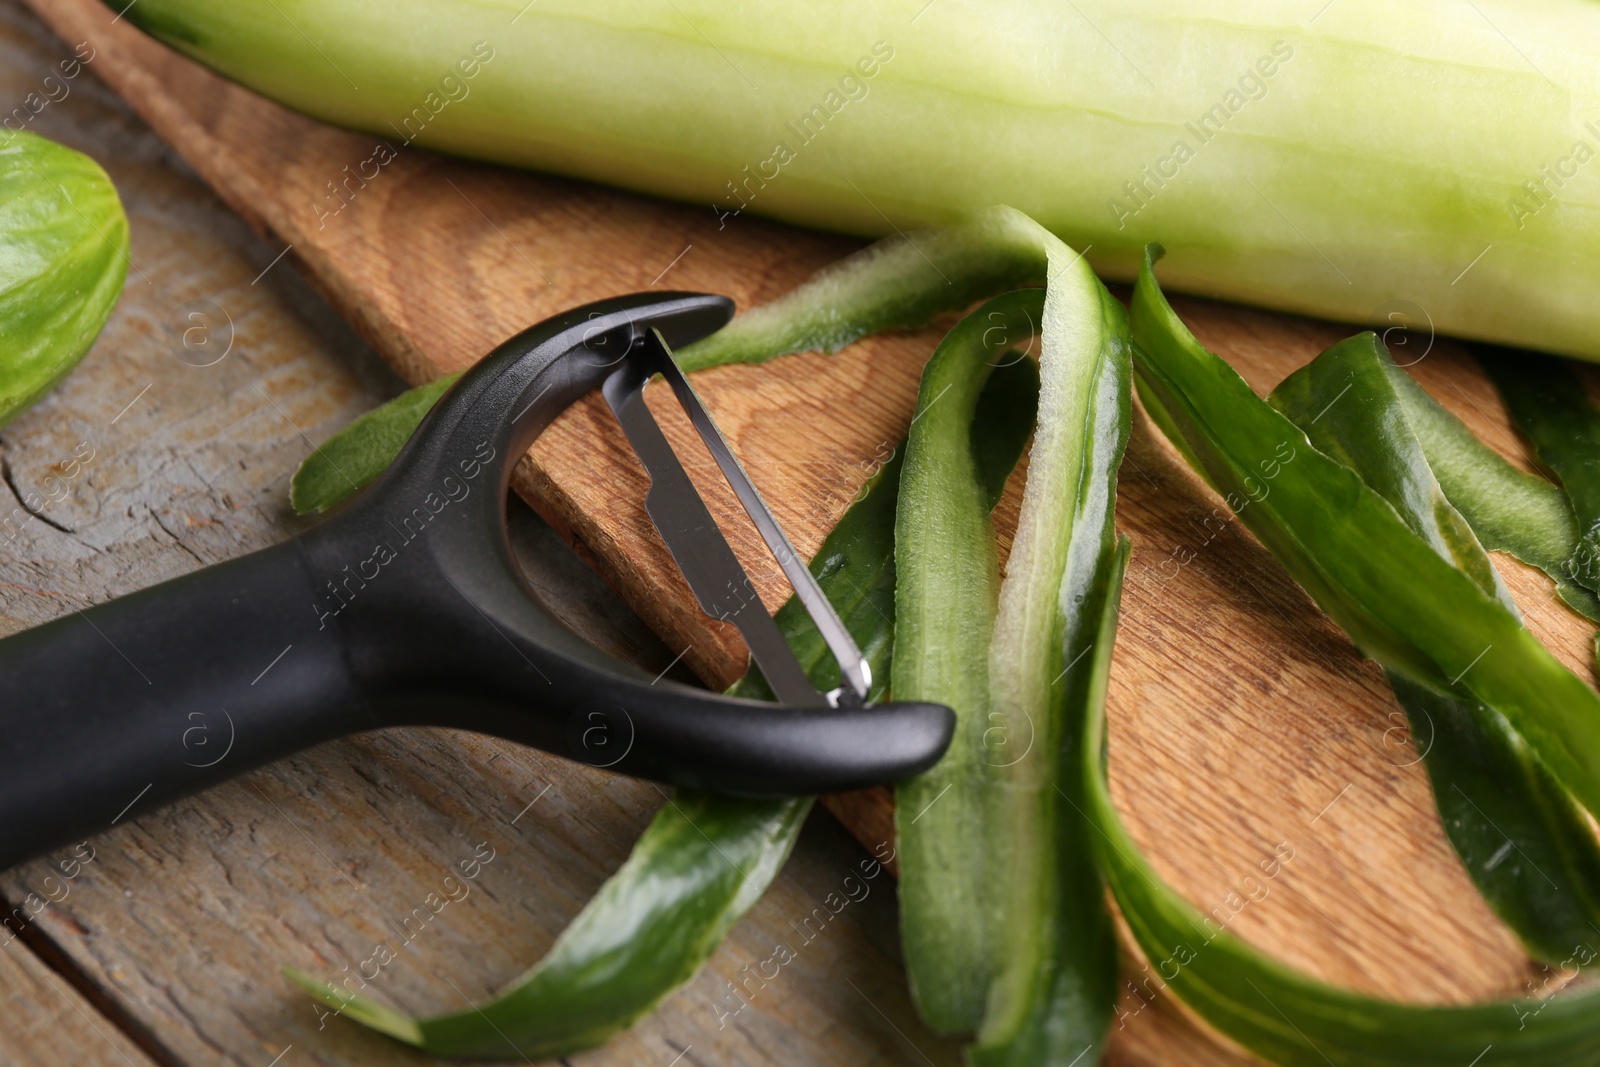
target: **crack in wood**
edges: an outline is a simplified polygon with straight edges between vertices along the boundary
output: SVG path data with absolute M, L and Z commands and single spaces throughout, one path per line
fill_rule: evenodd
M 170 538 L 177 546 L 191 557 L 202 567 L 207 566 L 208 562 L 186 543 L 175 533 L 169 529 L 153 506 L 146 505 L 146 510 L 157 527 Z
M 16 933 L 16 938 L 42 965 L 65 981 L 112 1027 L 119 1031 L 160 1067 L 189 1067 L 157 1037 L 153 1031 L 114 998 L 83 969 L 75 963 L 70 955 L 36 924 L 29 922 Z M 0 895 L 0 907 L 8 916 L 14 910 L 8 899 Z
M 58 531 L 73 536 L 77 534 L 75 530 L 48 517 L 42 510 L 30 507 L 16 484 L 13 471 L 8 457 L 0 452 L 0 476 L 22 509 L 33 518 Z

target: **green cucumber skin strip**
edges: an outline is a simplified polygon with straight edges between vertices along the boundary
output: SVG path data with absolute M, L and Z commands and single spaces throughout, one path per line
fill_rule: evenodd
M 290 969 L 285 975 L 335 1012 L 436 1055 L 483 1058 L 516 1055 L 545 1059 L 596 1046 L 652 1009 L 662 998 L 692 977 L 743 913 L 760 897 L 790 851 L 810 806 L 809 798 L 775 802 L 738 801 L 683 790 L 654 817 L 623 866 L 564 931 L 546 957 L 492 1001 L 455 1013 L 415 1020 L 366 997 L 345 994 L 332 984 Z
M 125 17 L 213 68 L 312 116 L 371 132 L 403 150 L 405 117 L 423 108 L 420 146 L 585 178 L 731 210 L 743 199 L 752 213 L 867 236 L 955 220 L 990 203 L 1012 203 L 1076 247 L 1088 247 L 1105 277 L 1133 278 L 1145 242 L 1161 239 L 1173 250 L 1167 273 L 1175 288 L 1339 320 L 1383 323 L 1387 304 L 1401 297 L 1422 306 L 1444 332 L 1597 359 L 1600 204 L 1582 181 L 1535 200 L 1522 187 L 1599 137 L 1582 123 L 1600 114 L 1600 93 L 1590 75 L 1600 51 L 1600 9 L 1579 0 L 1490 0 L 1482 15 L 1445 0 L 1422 0 L 1399 9 L 1370 0 L 1342 3 L 1315 18 L 1237 0 L 1149 0 L 1057 6 L 1026 0 L 920 10 L 921 1 L 814 4 L 545 0 L 528 10 L 521 0 L 141 0 Z M 473 78 L 442 82 L 479 41 L 495 55 Z M 823 130 L 804 141 L 789 128 L 815 107 L 825 107 Z M 779 141 L 794 158 L 775 163 Z M 1179 141 L 1193 158 L 1175 163 Z
M 454 1013 L 414 1021 L 419 1048 L 445 1056 L 499 1057 L 511 1053 L 542 1059 L 594 1047 L 651 1010 L 668 993 L 690 979 L 721 943 L 732 925 L 759 899 L 790 853 L 811 803 L 808 798 L 776 802 L 742 801 L 682 791 L 655 816 L 624 865 L 589 903 L 535 968 L 494 1000 Z M 406 1036 L 365 1019 L 361 1020 L 404 1040 Z
M 492 1003 L 421 1022 L 422 1047 L 443 1055 L 503 1055 L 507 1050 L 497 1031 L 483 1023 L 483 1012 L 529 1056 L 555 1056 L 596 1046 L 655 1007 L 668 993 L 687 982 L 723 941 L 731 927 L 763 895 L 790 852 L 812 804 L 811 797 L 763 803 L 683 790 L 656 816 L 625 864 L 567 929 L 543 961 Z M 893 525 L 902 459 L 898 449 L 868 481 L 819 550 L 810 567 L 868 659 L 877 682 L 870 698 L 878 700 L 886 689 L 893 641 Z M 837 664 L 797 597 L 791 597 L 776 615 L 781 630 L 815 685 L 830 688 L 838 683 Z M 756 699 L 772 697 L 763 679 L 754 670 L 729 690 L 732 695 Z
M 1466 694 L 1446 692 L 1389 670 L 1388 680 L 1411 721 L 1411 734 L 1428 773 L 1444 829 L 1483 897 L 1537 959 L 1559 963 L 1578 945 L 1600 937 L 1600 909 L 1593 894 L 1600 885 L 1600 843 L 1580 809 L 1500 714 Z M 1266 399 L 1304 430 L 1315 448 L 1356 471 L 1440 557 L 1455 565 L 1514 612 L 1515 606 L 1474 532 L 1441 490 L 1402 398 L 1409 376 L 1394 365 L 1378 336 L 1368 332 L 1336 344 L 1284 380 Z
M 1532 443 L 1539 461 L 1559 478 L 1573 509 L 1580 533 L 1578 542 L 1562 570 L 1565 577 L 1591 590 L 1600 589 L 1600 413 L 1575 369 L 1555 359 L 1528 352 L 1479 346 L 1474 353 L 1501 395 L 1519 432 Z
M 1038 224 L 1020 212 L 1003 206 L 987 208 L 964 219 L 960 224 L 886 238 L 819 271 L 807 283 L 774 301 L 744 313 L 720 331 L 677 352 L 681 364 L 690 371 L 727 362 L 759 362 L 780 354 L 817 349 L 832 353 L 855 339 L 895 327 L 921 325 L 943 310 L 964 308 L 997 292 L 1045 280 Z
M 1105 779 L 1105 704 L 1128 542 L 1124 538 L 1115 555 L 1100 636 L 1092 654 L 1094 675 L 1082 749 L 1097 853 L 1110 888 L 1138 944 L 1174 993 L 1221 1032 L 1269 1061 L 1289 1067 L 1456 1067 L 1467 1064 L 1590 1065 L 1600 1062 L 1600 991 L 1561 992 L 1545 1001 L 1523 1000 L 1455 1007 L 1432 1007 L 1383 1001 L 1326 985 L 1275 961 L 1226 932 L 1207 928 L 1204 917 L 1159 877 L 1127 831 L 1113 805 Z
M 291 478 L 290 504 L 298 514 L 326 511 L 346 499 L 350 494 L 377 479 L 399 453 L 428 412 L 461 375 L 458 371 L 407 391 L 354 420 L 312 452 Z
M 1211 483 L 1233 500 L 1248 501 L 1252 481 L 1260 494 L 1239 515 L 1363 652 L 1388 667 L 1444 689 L 1455 683 L 1502 713 L 1544 763 L 1588 810 L 1600 812 L 1600 697 L 1554 659 L 1509 610 L 1436 554 L 1352 470 L 1312 449 L 1302 430 L 1257 397 L 1231 367 L 1199 346 L 1165 302 L 1147 257 L 1134 291 L 1130 317 L 1140 383 L 1161 401 L 1170 433 L 1186 441 Z M 1285 442 L 1297 454 L 1263 493 L 1257 476 Z M 1352 544 L 1368 545 L 1368 551 L 1350 552 Z
M 1043 361 L 1048 369 L 1024 497 L 990 648 L 991 696 L 996 705 L 1024 710 L 1038 724 L 1028 755 L 1005 766 L 1001 781 L 1002 825 L 1015 841 L 999 968 L 970 1061 L 977 1067 L 1023 1067 L 1099 1060 L 1117 995 L 1118 957 L 1114 929 L 1090 836 L 1079 746 L 1091 672 L 1087 657 L 1098 634 L 1114 532 L 1117 477 L 1131 427 L 1131 344 L 1125 311 L 1080 259 L 1054 268 L 1046 308 Z
M 1578 548 L 1579 528 L 1569 498 L 1550 482 L 1517 469 L 1475 435 L 1403 371 L 1396 367 L 1389 373 L 1408 418 L 1424 448 L 1430 466 L 1451 504 L 1466 518 L 1483 546 L 1491 551 L 1505 551 L 1521 561 L 1544 571 L 1554 582 L 1562 600 L 1591 621 L 1600 622 L 1600 597 L 1570 579 L 1567 564 Z
M 978 1044 L 968 1053 L 975 1065 L 1065 1062 L 1102 1042 L 1115 998 L 1116 952 L 1102 889 L 1075 813 L 1071 708 L 1084 593 L 1110 539 L 1115 473 L 1128 432 L 1129 341 L 1124 314 L 1080 256 L 1040 229 L 1033 238 L 1051 284 L 1043 294 L 1014 291 L 967 315 L 946 338 L 924 372 L 902 485 L 897 530 L 897 646 L 892 687 L 899 698 L 940 700 L 958 711 L 957 740 L 938 767 L 897 790 L 903 946 L 914 999 L 929 1025 L 946 1032 L 978 1030 Z M 1008 577 L 997 595 L 992 533 L 964 442 L 972 395 L 999 348 L 1022 330 L 1040 336 L 1040 414 Z M 1025 722 L 1034 739 L 1023 760 L 990 740 L 1023 738 Z
M 34 134 L 0 129 L 0 426 L 37 401 L 79 362 L 102 330 L 120 294 L 129 264 L 129 226 L 116 192 L 105 172 L 91 158 Z
M 980 743 L 988 707 L 988 650 L 1000 584 L 988 495 L 971 445 L 971 426 L 981 390 L 997 362 L 1015 338 L 1030 336 L 1042 319 L 1044 293 L 1026 289 L 999 296 L 962 320 L 942 341 L 924 369 L 901 477 L 895 538 L 897 655 L 893 658 L 891 689 L 898 699 L 934 701 L 951 707 L 957 714 L 956 736 L 942 760 L 931 770 L 895 788 L 903 949 L 914 1000 L 927 1023 L 940 1032 L 973 1031 L 981 1021 L 995 958 L 999 921 L 996 875 L 1008 868 L 986 808 L 997 780 L 986 772 Z
M 783 355 L 814 350 L 833 352 L 861 337 L 890 328 L 921 325 L 941 311 L 964 308 L 983 296 L 1046 277 L 1038 224 L 1010 208 L 994 206 L 954 227 L 889 237 L 831 265 L 783 297 L 742 313 L 723 329 L 674 353 L 685 370 L 692 372 L 732 363 L 758 363 Z M 292 479 L 291 502 L 299 513 L 327 510 L 380 475 L 433 405 L 458 375 L 452 374 L 408 391 L 351 423 L 308 456 Z
M 1530 956 L 1553 965 L 1569 957 L 1580 944 L 1600 947 L 1600 901 L 1600 846 L 1583 812 L 1502 716 L 1487 707 L 1426 686 L 1391 671 L 1389 681 L 1409 716 L 1411 736 L 1427 747 L 1424 760 L 1443 827 L 1484 900 L 1517 936 Z
M 1397 371 L 1377 334 L 1368 331 L 1335 344 L 1281 382 L 1265 399 L 1298 426 L 1317 450 L 1347 466 L 1393 507 L 1401 519 L 1441 557 L 1472 577 L 1481 588 L 1515 612 L 1515 606 L 1470 526 L 1447 498 L 1428 461 L 1427 454 L 1410 421 L 1389 371 Z

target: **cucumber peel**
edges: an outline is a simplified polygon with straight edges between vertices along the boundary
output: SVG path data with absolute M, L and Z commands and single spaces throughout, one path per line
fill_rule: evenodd
M 1467 692 L 1437 688 L 1390 669 L 1386 676 L 1410 720 L 1411 734 L 1430 779 L 1444 830 L 1487 903 L 1517 935 L 1531 956 L 1554 964 L 1569 956 L 1575 946 L 1599 935 L 1600 843 L 1581 809 L 1502 715 Z M 1417 536 L 1515 614 L 1517 609 L 1468 520 L 1449 502 L 1430 464 L 1426 443 L 1409 414 L 1407 398 L 1416 383 L 1393 363 L 1378 336 L 1368 332 L 1338 343 L 1283 381 L 1266 399 L 1307 433 L 1313 447 L 1348 466 L 1385 499 Z

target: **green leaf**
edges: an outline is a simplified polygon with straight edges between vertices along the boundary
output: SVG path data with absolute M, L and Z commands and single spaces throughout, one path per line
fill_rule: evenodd
M 37 401 L 78 363 L 102 330 L 120 294 L 129 264 L 129 228 L 119 198 L 106 173 L 91 158 L 33 134 L 0 129 L 0 426 Z
M 1129 929 L 1167 988 L 1223 1034 L 1273 1063 L 1297 1067 L 1488 1067 L 1499 1064 L 1578 1067 L 1600 1063 L 1600 990 L 1547 988 L 1534 998 L 1458 1007 L 1407 1005 L 1355 994 L 1317 981 L 1269 958 L 1220 928 L 1175 892 L 1151 867 L 1115 811 L 1105 777 L 1105 703 L 1128 545 L 1125 539 L 1118 549 L 1093 660 L 1094 679 L 1084 723 L 1083 770 L 1088 786 L 1085 816 L 1093 823 L 1099 862 Z M 1561 965 L 1561 979 L 1574 978 L 1597 960 L 1594 937 L 1574 947 Z
M 1351 469 L 1312 448 L 1303 431 L 1255 395 L 1231 367 L 1201 347 L 1168 306 L 1155 281 L 1148 253 L 1133 294 L 1130 317 L 1141 391 L 1153 397 L 1170 436 L 1183 441 L 1202 472 L 1249 527 L 1358 647 L 1385 667 L 1440 690 L 1456 690 L 1496 709 L 1570 792 L 1591 812 L 1600 811 L 1600 698 L 1550 654 L 1511 611 L 1418 537 L 1390 505 Z
M 1412 737 L 1428 772 L 1444 829 L 1485 899 L 1536 957 L 1553 963 L 1567 957 L 1573 946 L 1595 935 L 1600 917 L 1600 844 L 1583 813 L 1500 714 L 1467 693 L 1441 690 L 1391 670 L 1388 679 L 1410 718 Z M 1470 526 L 1449 502 L 1436 479 L 1401 396 L 1412 380 L 1394 364 L 1376 334 L 1364 333 L 1333 346 L 1280 384 L 1267 399 L 1306 432 L 1313 447 L 1351 468 L 1392 506 L 1414 533 L 1513 612 L 1517 609 Z

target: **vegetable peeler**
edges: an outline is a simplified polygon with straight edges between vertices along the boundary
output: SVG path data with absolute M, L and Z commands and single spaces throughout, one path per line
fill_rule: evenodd
M 611 298 L 556 315 L 506 341 L 464 375 L 438 402 L 385 473 L 322 523 L 277 546 L 192 573 L 0 640 L 0 868 L 309 746 L 350 733 L 391 726 L 450 726 L 494 735 L 615 771 L 682 786 L 753 797 L 815 794 L 903 779 L 931 767 L 949 744 L 955 721 L 949 708 L 925 703 L 866 704 L 871 673 L 855 643 L 746 476 L 672 356 L 671 349 L 716 331 L 731 318 L 733 302 L 715 294 L 651 293 Z M 646 508 L 705 611 L 736 624 L 780 703 L 739 700 L 648 675 L 579 639 L 535 600 L 512 555 L 506 531 L 506 498 L 514 464 L 561 411 L 598 386 L 651 478 Z M 658 373 L 665 377 L 823 635 L 840 666 L 840 686 L 824 694 L 809 682 L 646 405 L 642 388 Z

